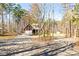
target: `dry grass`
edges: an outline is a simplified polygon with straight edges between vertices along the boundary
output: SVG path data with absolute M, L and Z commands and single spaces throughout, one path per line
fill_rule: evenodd
M 47 36 L 43 37 L 40 37 L 32 39 L 33 42 L 37 44 L 49 44 L 47 43 L 51 42 L 52 38 L 51 36 Z
M 74 38 L 77 40 L 75 47 L 79 47 L 79 37 Z
M 77 43 L 76 41 L 76 46 L 79 47 L 79 40 Z
M 75 47 L 73 49 L 77 51 L 78 53 L 79 51 L 79 40 L 76 42 L 76 43 Z M 79 39 L 79 38 L 76 38 L 78 39 Z
M 14 32 L 7 32 L 9 33 L 5 33 L 4 35 L 8 35 L 10 36 L 13 35 L 11 36 L 16 35 L 18 34 Z
M 5 35 L 0 35 L 0 39 L 11 39 L 15 38 L 16 34 L 15 32 L 9 32 L 7 33 L 3 34 Z
M 0 36 L 0 39 L 11 39 L 15 38 L 15 36 Z

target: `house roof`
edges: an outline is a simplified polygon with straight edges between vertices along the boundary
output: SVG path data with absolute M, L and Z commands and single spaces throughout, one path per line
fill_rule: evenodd
M 29 24 L 27 24 L 24 29 L 25 30 L 26 29 L 27 30 L 31 30 L 33 27 Z
M 34 24 L 36 23 L 32 24 L 32 27 L 35 29 L 40 29 L 38 25 L 39 24 Z
M 33 25 L 29 24 L 25 26 L 24 31 L 26 29 L 27 30 L 36 29 L 40 29 L 38 26 L 38 24 L 31 24 Z

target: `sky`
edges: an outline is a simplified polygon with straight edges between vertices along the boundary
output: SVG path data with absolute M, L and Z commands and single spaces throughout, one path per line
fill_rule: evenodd
M 30 3 L 20 3 L 20 4 L 23 9 L 30 10 L 31 8 Z
M 55 3 L 54 6 L 54 19 L 57 20 L 62 20 L 64 14 L 63 10 L 64 12 L 64 10 L 61 4 L 59 3 Z M 31 8 L 31 4 L 27 3 L 20 3 L 20 4 L 23 9 L 30 10 Z M 46 6 L 49 7 L 49 6 L 50 5 Z M 45 9 L 48 10 L 48 9 L 49 8 Z M 52 10 L 52 7 L 51 8 Z

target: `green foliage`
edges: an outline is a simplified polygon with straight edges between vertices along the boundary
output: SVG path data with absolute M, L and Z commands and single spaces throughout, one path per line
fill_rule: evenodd
M 5 10 L 6 8 L 6 4 L 0 3 L 0 10 Z
M 15 16 L 16 20 L 16 21 L 18 24 L 20 20 L 23 15 L 24 15 L 25 11 L 26 10 L 22 9 L 20 5 L 18 3 L 13 9 L 13 15 Z
M 74 24 L 79 25 L 79 4 L 77 4 L 79 3 L 75 4 L 73 12 L 75 12 L 73 17 L 72 21 Z
M 78 12 L 79 12 L 79 3 L 76 3 L 74 7 L 74 10 Z

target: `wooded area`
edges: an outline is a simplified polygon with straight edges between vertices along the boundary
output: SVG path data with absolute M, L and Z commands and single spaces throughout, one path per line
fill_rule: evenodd
M 72 46 L 71 44 L 72 44 L 74 41 L 78 47 L 79 45 L 79 39 L 78 41 L 79 37 L 79 3 L 60 3 L 60 4 L 62 7 L 63 12 L 62 19 L 60 20 L 58 20 L 54 17 L 56 16 L 55 12 L 57 11 L 54 9 L 58 7 L 55 7 L 55 3 L 31 3 L 30 6 L 30 10 L 29 10 L 22 8 L 23 7 L 19 4 L 13 3 L 0 3 L 0 37 L 1 43 L 5 38 L 5 42 L 7 40 L 7 42 L 9 42 L 10 44 L 10 41 L 9 41 L 6 39 L 14 40 L 19 41 L 19 40 L 23 41 L 23 42 L 25 41 L 26 43 L 26 39 L 29 43 L 31 41 L 28 41 L 28 38 L 31 39 L 32 43 L 33 42 L 36 46 L 38 42 L 39 47 L 40 45 L 44 45 L 39 43 L 44 42 L 46 46 L 48 43 L 49 45 L 53 43 L 51 42 L 55 42 L 53 41 L 58 39 L 61 41 L 64 41 L 62 40 L 69 42 L 68 44 L 67 44 L 69 47 L 73 47 Z M 38 54 L 36 55 L 43 55 L 40 53 Z M 59 13 L 61 14 L 61 10 Z M 23 40 L 22 39 L 22 37 L 24 37 Z M 73 42 L 70 44 L 69 44 L 70 42 Z M 77 39 L 77 43 L 76 41 Z M 75 41 L 74 40 L 75 38 Z M 12 42 L 14 41 L 11 41 Z

